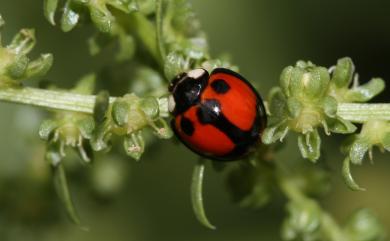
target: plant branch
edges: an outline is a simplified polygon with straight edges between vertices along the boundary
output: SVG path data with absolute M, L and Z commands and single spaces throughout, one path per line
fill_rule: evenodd
M 92 95 L 84 95 L 66 92 L 62 91 L 48 90 L 26 87 L 22 87 L 18 88 L 8 88 L 0 89 L 0 101 L 10 102 L 35 106 L 48 108 L 49 109 L 61 110 L 88 113 L 93 113 L 96 96 Z M 337 115 L 346 120 L 358 123 L 364 122 L 370 119 L 385 120 L 390 120 L 390 104 L 367 104 L 345 103 L 343 104 L 338 104 Z M 163 113 L 167 113 L 167 106 L 161 100 L 160 108 Z M 115 97 L 110 97 L 110 103 L 114 102 Z
M 92 95 L 86 95 L 71 93 L 63 91 L 48 90 L 26 87 L 22 87 L 18 88 L 8 88 L 0 89 L 0 100 L 2 101 L 22 104 L 41 107 L 57 110 L 61 110 L 79 112 L 92 114 L 93 112 L 96 96 Z M 115 98 L 110 98 L 110 102 L 114 102 Z
M 323 235 L 328 239 L 325 240 L 330 240 L 339 241 L 348 240 L 340 227 L 334 219 L 318 205 L 318 203 L 304 195 L 304 193 L 300 190 L 296 184 L 283 174 L 279 176 L 279 184 L 281 189 L 290 201 L 302 204 L 306 204 L 306 206 L 315 205 L 319 211 L 321 226 L 321 231 Z
M 390 104 L 386 103 L 374 104 L 364 103 L 366 104 L 348 103 L 339 104 L 337 110 L 337 115 L 343 118 L 343 119 L 358 123 L 362 123 L 367 121 L 371 119 L 382 120 L 390 120 Z

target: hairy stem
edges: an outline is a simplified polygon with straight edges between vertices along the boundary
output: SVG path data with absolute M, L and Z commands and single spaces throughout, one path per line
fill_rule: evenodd
M 48 90 L 27 87 L 13 88 L 12 87 L 0 89 L 0 101 L 10 102 L 48 108 L 49 109 L 61 110 L 88 113 L 93 113 L 93 109 L 96 96 L 92 95 L 83 95 L 60 91 Z M 357 123 L 361 123 L 370 119 L 385 120 L 390 120 L 390 104 L 367 104 L 346 103 L 338 105 L 337 115 L 344 119 Z M 168 112 L 166 102 L 161 100 L 160 107 L 160 111 L 164 113 Z M 116 97 L 110 97 L 110 104 L 114 101 Z
M 3 101 L 35 106 L 42 107 L 50 109 L 59 110 L 72 111 L 86 113 L 93 113 L 96 96 L 92 95 L 84 95 L 66 92 L 50 90 L 32 88 L 28 87 L 22 87 L 20 88 L 10 88 L 0 89 L 0 100 Z M 110 102 L 114 102 L 115 98 L 110 98 Z
M 384 120 L 390 120 L 390 104 L 386 103 L 376 104 L 369 104 L 346 103 L 342 104 L 338 104 L 337 115 L 343 118 L 343 119 L 358 123 L 362 123 L 367 121 L 371 119 Z

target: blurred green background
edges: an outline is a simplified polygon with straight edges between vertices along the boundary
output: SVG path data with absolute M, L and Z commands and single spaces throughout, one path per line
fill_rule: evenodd
M 0 241 L 17 240 L 80 240 L 174 241 L 211 240 L 216 241 L 279 240 L 279 230 L 284 212 L 283 199 L 259 210 L 242 209 L 232 203 L 226 191 L 224 177 L 208 168 L 204 193 L 208 216 L 218 228 L 215 232 L 203 228 L 195 219 L 190 205 L 189 190 L 191 171 L 197 157 L 173 141 L 161 141 L 148 147 L 146 154 L 139 163 L 122 156 L 103 156 L 91 167 L 81 168 L 75 157 L 67 160 L 72 192 L 84 223 L 90 227 L 90 232 L 82 231 L 68 221 L 52 187 L 49 168 L 43 161 L 44 147 L 37 134 L 40 122 L 47 114 L 41 110 L 0 102 Z M 376 76 L 390 80 L 389 60 L 390 56 L 390 2 L 385 0 L 358 1 L 348 0 L 309 1 L 233 0 L 215 1 L 191 0 L 209 38 L 212 54 L 229 53 L 244 75 L 255 83 L 263 96 L 276 83 L 283 67 L 293 64 L 299 59 L 310 60 L 319 65 L 332 66 L 339 57 L 350 56 L 354 60 L 362 82 Z M 43 17 L 41 1 L 17 0 L 0 0 L 0 12 L 7 23 L 3 32 L 5 44 L 22 27 L 36 28 L 38 43 L 33 55 L 43 52 L 52 52 L 55 58 L 54 65 L 47 78 L 62 87 L 71 87 L 79 77 L 93 70 L 112 65 L 113 60 L 105 54 L 90 58 L 85 41 L 93 32 L 92 27 L 83 27 L 66 34 L 50 26 Z M 327 138 L 325 154 L 326 160 L 332 171 L 332 190 L 321 203 L 341 222 L 357 207 L 370 207 L 390 231 L 389 155 L 375 152 L 375 165 L 366 164 L 353 170 L 357 179 L 369 191 L 356 193 L 350 191 L 342 182 L 340 173 L 342 157 L 338 149 L 342 140 L 337 137 Z M 280 154 L 280 158 L 299 159 L 299 155 L 294 138 L 290 138 L 286 149 Z M 374 101 L 390 101 L 388 90 Z

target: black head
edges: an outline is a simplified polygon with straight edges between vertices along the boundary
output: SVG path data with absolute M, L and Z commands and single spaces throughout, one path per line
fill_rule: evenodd
M 172 94 L 169 103 L 169 110 L 175 115 L 182 113 L 192 106 L 198 104 L 200 100 L 200 95 L 203 90 L 206 86 L 209 78 L 209 73 L 204 69 L 195 69 L 186 73 L 182 73 L 176 76 L 171 82 L 168 89 Z

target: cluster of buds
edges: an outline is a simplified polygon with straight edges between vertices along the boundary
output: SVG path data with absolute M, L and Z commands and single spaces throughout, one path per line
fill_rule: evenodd
M 35 33 L 34 29 L 22 29 L 15 35 L 10 44 L 3 46 L 1 42 L 1 32 L 0 35 L 0 57 L 1 61 L 0 66 L 0 87 L 15 86 L 21 85 L 19 81 L 35 77 L 39 77 L 45 75 L 50 68 L 53 62 L 53 56 L 50 54 L 42 54 L 39 58 L 32 60 L 27 56 L 36 44 Z M 0 15 L 0 31 L 4 24 L 4 22 Z
M 164 105 L 164 101 L 154 97 L 141 98 L 133 94 L 128 94 L 120 98 L 117 98 L 113 104 L 109 106 L 107 111 L 101 122 L 95 131 L 91 141 L 94 150 L 99 151 L 109 148 L 111 136 L 114 134 L 120 136 L 124 136 L 124 147 L 127 154 L 137 160 L 139 159 L 144 151 L 145 143 L 142 133 L 146 127 L 149 127 L 154 131 L 152 132 L 160 138 L 166 139 L 172 137 L 173 133 L 166 122 L 162 117 L 167 114 L 160 113 L 160 105 Z M 96 102 L 100 105 L 104 105 L 104 101 L 100 103 Z
M 369 100 L 383 90 L 385 82 L 381 79 L 373 79 L 365 85 L 359 85 L 356 77 L 353 87 L 349 87 L 354 78 L 354 67 L 352 61 L 348 58 L 343 58 L 338 61 L 337 65 L 329 69 L 317 66 L 310 62 L 299 61 L 295 66 L 290 66 L 284 69 L 281 75 L 280 86 L 271 90 L 269 104 L 270 120 L 270 124 L 263 134 L 263 142 L 269 144 L 284 138 L 290 130 L 299 133 L 298 140 L 298 145 L 303 157 L 315 161 L 320 157 L 320 150 L 321 140 L 318 132 L 318 128 L 322 127 L 327 135 L 334 133 L 348 134 L 356 131 L 356 126 L 337 115 L 337 107 L 339 103 L 362 102 Z

